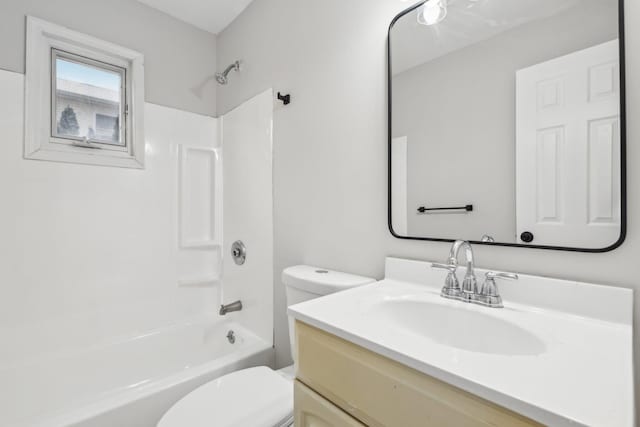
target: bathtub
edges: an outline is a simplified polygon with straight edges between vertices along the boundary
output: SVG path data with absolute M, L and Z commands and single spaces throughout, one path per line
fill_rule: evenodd
M 25 426 L 49 427 L 60 426 L 96 427 L 139 427 L 154 426 L 165 412 L 180 398 L 203 383 L 235 370 L 261 365 L 271 365 L 273 361 L 273 347 L 237 324 L 216 317 L 187 322 L 141 335 L 104 343 L 87 348 L 71 349 L 0 368 L 0 426 L 20 427 Z M 227 333 L 234 330 L 235 343 L 228 342 Z

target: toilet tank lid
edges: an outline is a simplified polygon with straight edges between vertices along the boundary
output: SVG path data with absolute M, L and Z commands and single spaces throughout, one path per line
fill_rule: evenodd
M 319 295 L 325 295 L 356 287 L 372 283 L 377 280 L 367 277 L 305 265 L 298 265 L 284 269 L 282 275 L 282 280 L 285 285 Z

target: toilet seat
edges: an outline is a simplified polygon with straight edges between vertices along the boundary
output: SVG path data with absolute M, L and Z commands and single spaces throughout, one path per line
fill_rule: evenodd
M 293 416 L 293 383 L 282 375 L 265 366 L 234 372 L 207 383 L 190 393 L 179 401 L 162 417 L 157 427 L 276 427 L 287 425 Z

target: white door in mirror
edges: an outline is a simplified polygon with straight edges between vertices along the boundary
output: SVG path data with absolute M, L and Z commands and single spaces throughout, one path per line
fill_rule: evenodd
M 516 73 L 516 180 L 517 238 L 520 243 L 571 247 L 600 248 L 611 246 L 620 236 L 621 213 L 620 200 L 620 131 L 619 48 L 618 39 L 520 70 Z

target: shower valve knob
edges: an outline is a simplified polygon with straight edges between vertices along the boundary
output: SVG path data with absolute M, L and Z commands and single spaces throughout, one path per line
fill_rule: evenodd
M 234 261 L 237 265 L 243 265 L 246 260 L 246 247 L 242 241 L 238 240 L 232 244 L 231 250 L 231 254 Z

